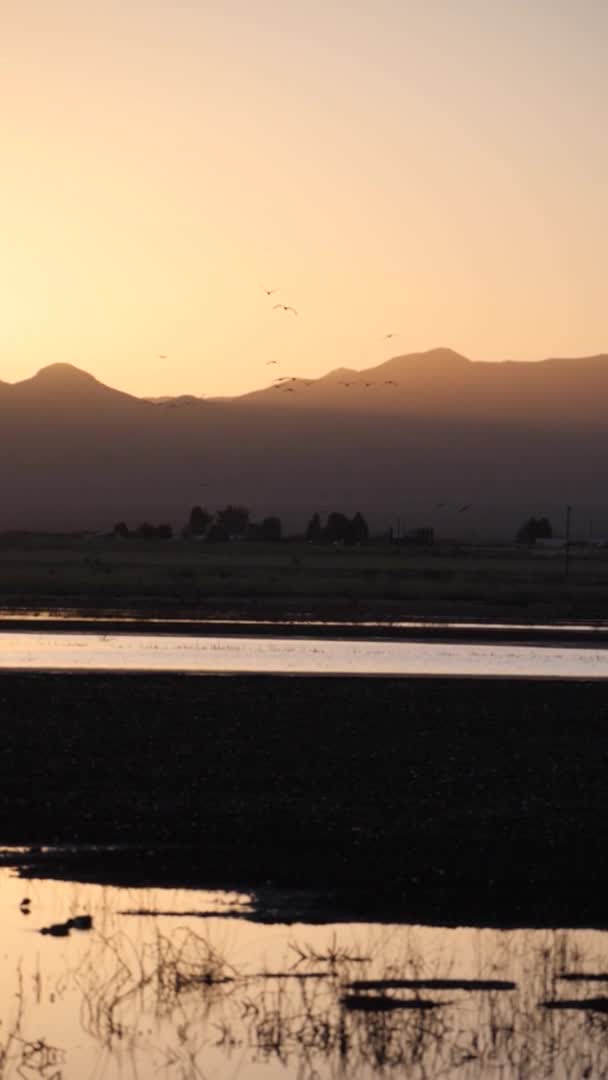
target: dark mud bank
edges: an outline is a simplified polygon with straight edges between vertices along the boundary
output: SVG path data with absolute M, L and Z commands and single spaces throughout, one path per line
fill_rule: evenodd
M 289 678 L 151 675 L 26 675 L 0 674 L 0 709 L 3 743 L 0 759 L 0 841 L 6 844 L 121 845 L 113 854 L 93 848 L 23 858 L 35 873 L 116 881 L 322 889 L 351 911 L 413 920 L 508 925 L 607 925 L 608 759 L 608 687 L 601 683 L 450 679 Z

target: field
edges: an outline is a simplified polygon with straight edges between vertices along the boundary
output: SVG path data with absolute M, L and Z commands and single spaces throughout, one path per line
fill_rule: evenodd
M 340 616 L 354 618 L 418 615 L 532 620 L 584 618 L 602 619 L 608 610 L 608 550 L 573 547 L 567 577 L 563 550 L 519 547 L 486 548 L 461 545 L 440 546 L 426 550 L 376 544 L 350 549 L 291 542 L 281 544 L 237 543 L 210 545 L 180 541 L 149 541 L 92 537 L 6 536 L 0 537 L 0 605 L 6 609 L 89 608 L 107 612 L 125 610 L 159 614 L 284 616 L 296 613 L 311 617 Z
M 134 676 L 0 675 L 3 752 L 0 758 L 0 836 L 5 843 L 48 844 L 118 843 L 127 845 L 127 853 L 54 861 L 41 854 L 47 873 L 117 880 L 306 887 L 329 890 L 343 909 L 422 921 L 509 924 L 608 925 L 606 848 L 608 841 L 608 698 L 603 683 L 472 680 Z

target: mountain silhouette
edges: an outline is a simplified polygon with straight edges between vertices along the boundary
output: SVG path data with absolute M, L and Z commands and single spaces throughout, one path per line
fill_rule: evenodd
M 551 425 L 602 417 L 608 388 L 608 355 L 570 359 L 551 359 L 539 362 L 513 362 L 493 363 L 473 362 L 450 349 L 441 348 L 425 352 L 394 357 L 376 366 L 358 372 L 348 368 L 338 369 L 304 387 L 293 384 L 295 389 L 307 392 L 288 395 L 290 407 L 343 407 L 451 418 L 484 418 L 510 422 L 524 421 Z M 281 393 L 268 388 L 245 396 L 247 400 L 260 404 Z
M 0 528 L 109 528 L 121 518 L 135 526 L 145 519 L 184 524 L 191 506 L 205 503 L 212 511 L 230 501 L 246 503 L 255 514 L 278 513 L 290 529 L 303 528 L 313 510 L 364 511 L 375 528 L 394 524 L 398 516 L 404 525 L 434 524 L 443 535 L 511 536 L 526 514 L 562 515 L 565 503 L 574 503 L 582 516 L 593 514 L 594 530 L 608 531 L 608 503 L 603 498 L 608 459 L 605 413 L 608 393 L 608 355 L 525 363 L 476 363 L 446 348 L 391 358 L 363 371 L 340 367 L 317 379 L 299 378 L 296 371 L 286 373 L 292 381 L 229 399 L 199 399 L 189 395 L 149 401 L 111 388 L 71 364 L 53 364 L 15 385 L 0 381 L 0 422 L 3 451 L 0 461 Z M 457 515 L 457 506 L 472 503 L 468 514 Z

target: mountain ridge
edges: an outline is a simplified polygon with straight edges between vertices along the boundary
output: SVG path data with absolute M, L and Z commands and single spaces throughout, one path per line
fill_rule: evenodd
M 0 379 L 0 388 L 28 390 L 42 388 L 49 389 L 84 387 L 113 391 L 133 400 L 162 404 L 172 400 L 196 402 L 205 401 L 244 401 L 269 392 L 279 379 L 323 386 L 333 383 L 342 379 L 367 380 L 372 377 L 390 373 L 404 377 L 414 373 L 418 376 L 444 377 L 455 374 L 483 373 L 494 376 L 503 371 L 523 373 L 533 372 L 537 376 L 562 369 L 573 375 L 604 368 L 608 376 L 608 353 L 600 353 L 575 357 L 549 357 L 536 361 L 506 359 L 501 361 L 474 361 L 448 347 L 438 347 L 430 350 L 395 355 L 379 363 L 360 369 L 341 365 L 318 377 L 302 376 L 280 376 L 269 386 L 231 396 L 203 398 L 185 391 L 175 395 L 139 396 L 108 385 L 86 370 L 68 362 L 55 362 L 40 368 L 31 376 L 12 382 Z
M 385 527 L 399 516 L 404 523 L 440 525 L 450 535 L 511 536 L 527 515 L 548 516 L 568 503 L 589 507 L 588 515 L 608 536 L 608 502 L 604 503 L 605 478 L 608 473 L 608 356 L 492 364 L 438 352 L 393 358 L 358 373 L 339 368 L 316 380 L 304 379 L 222 401 L 198 400 L 186 395 L 155 404 L 111 388 L 73 366 L 50 365 L 29 380 L 0 386 L 0 426 L 4 440 L 0 461 L 0 528 L 109 528 L 117 521 L 167 520 L 182 526 L 192 505 L 203 504 L 214 510 L 229 502 L 247 504 L 255 515 L 280 514 L 288 529 L 303 528 L 312 511 L 366 512 L 373 528 Z M 457 500 L 473 507 L 463 515 L 436 509 Z

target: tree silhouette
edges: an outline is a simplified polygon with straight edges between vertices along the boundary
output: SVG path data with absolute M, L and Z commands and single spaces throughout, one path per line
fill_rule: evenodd
M 326 539 L 332 542 L 348 542 L 350 538 L 350 522 L 347 516 L 339 512 L 331 512 L 328 516 L 327 522 L 324 533 Z
M 307 542 L 318 543 L 323 539 L 323 533 L 320 516 L 317 512 L 315 512 L 308 523 L 305 533 L 305 539 Z
M 550 521 L 546 517 L 540 518 L 530 517 L 517 531 L 516 538 L 518 542 L 523 543 L 534 544 L 537 539 L 547 539 L 552 537 L 553 533 L 552 527 Z
M 142 522 L 139 526 L 136 531 L 138 536 L 147 539 L 156 538 L 156 528 L 151 523 L 147 522 Z
M 282 530 L 281 520 L 276 516 L 269 516 L 264 518 L 261 524 L 262 539 L 265 541 L 276 542 L 281 540 Z
M 188 524 L 184 530 L 184 535 L 201 536 L 205 534 L 213 519 L 213 515 L 200 506 L 194 506 L 191 510 Z
M 224 529 L 229 536 L 241 536 L 246 533 L 249 517 L 249 509 L 243 506 L 239 505 L 228 504 L 224 509 L 218 511 L 216 517 L 216 521 L 219 526 Z
M 211 543 L 227 542 L 229 539 L 229 535 L 225 527 L 217 521 L 214 521 L 210 526 L 206 534 L 205 539 L 206 542 Z
M 351 525 L 352 543 L 359 543 L 364 542 L 369 539 L 369 529 L 366 521 L 360 512 L 356 512 L 352 520 Z
M 167 523 L 163 523 L 157 526 L 155 526 L 148 522 L 143 522 L 136 531 L 136 535 L 145 539 L 171 539 L 173 533 L 172 526 Z

